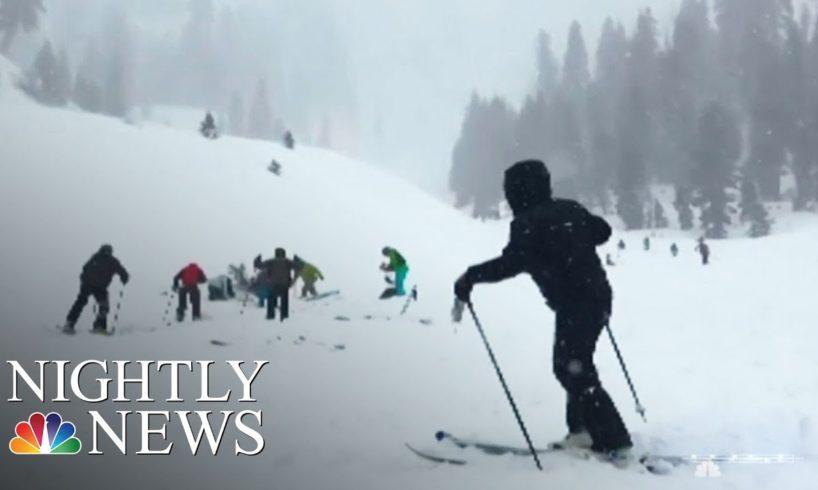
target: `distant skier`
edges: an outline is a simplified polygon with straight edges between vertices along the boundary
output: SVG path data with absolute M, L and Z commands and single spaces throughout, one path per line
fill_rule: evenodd
M 306 262 L 297 255 L 294 255 L 293 262 L 294 268 L 296 275 L 292 285 L 294 285 L 300 277 L 304 283 L 302 288 L 301 297 L 302 299 L 306 299 L 308 295 L 312 297 L 318 296 L 315 286 L 315 283 L 319 280 L 324 280 L 324 277 L 319 269 L 310 263 Z
M 183 322 L 187 307 L 188 297 L 192 307 L 192 318 L 195 322 L 201 319 L 201 294 L 198 286 L 207 282 L 207 278 L 203 270 L 195 263 L 190 263 L 182 269 L 174 276 L 172 288 L 178 295 L 178 305 L 176 313 L 177 322 Z
M 620 239 L 617 246 L 620 251 L 624 251 L 626 249 L 626 245 L 623 239 Z
M 673 257 L 677 257 L 679 252 L 679 249 L 676 243 L 675 242 L 671 245 L 670 250 L 670 251 L 673 256 Z
M 210 139 L 216 139 L 218 136 L 218 131 L 215 122 L 214 118 L 210 112 L 207 112 L 205 118 L 200 125 L 200 132 L 205 138 Z
M 455 283 L 455 296 L 468 304 L 474 284 L 496 283 L 524 273 L 529 274 L 556 315 L 556 327 L 553 357 L 553 371 L 567 393 L 566 419 L 569 433 L 556 447 L 587 447 L 607 455 L 616 463 L 630 462 L 632 442 L 628 431 L 610 396 L 602 387 L 593 359 L 597 339 L 609 320 L 612 304 L 612 291 L 595 248 L 610 240 L 611 228 L 605 220 L 592 214 L 577 202 L 552 198 L 550 175 L 544 163 L 535 159 L 516 163 L 505 172 L 504 191 L 514 216 L 510 229 L 510 239 L 501 256 L 482 264 L 470 267 Z
M 606 255 L 606 265 L 609 266 L 614 266 L 616 265 L 612 258 L 611 254 L 609 253 L 607 254 Z
M 286 257 L 286 251 L 282 248 L 277 248 L 273 259 L 263 261 L 260 254 L 254 259 L 254 266 L 264 274 L 264 281 L 270 286 L 266 298 L 260 297 L 260 299 L 266 300 L 267 310 L 266 318 L 269 320 L 275 319 L 275 311 L 279 308 L 280 319 L 282 322 L 289 317 L 289 291 L 293 283 L 294 264 L 290 259 Z
M 649 251 L 650 249 L 651 243 L 650 238 L 646 236 L 643 241 L 643 246 L 645 251 Z
M 93 324 L 93 333 L 103 333 L 107 331 L 107 315 L 109 311 L 109 304 L 108 289 L 114 275 L 118 275 L 123 285 L 127 284 L 129 280 L 129 273 L 113 255 L 113 249 L 111 245 L 105 244 L 84 264 L 80 278 L 80 290 L 67 316 L 63 331 L 70 334 L 75 332 L 75 325 L 88 301 L 89 297 L 93 296 L 98 306 L 97 316 Z
M 382 250 L 382 255 L 388 259 L 387 263 L 381 264 L 381 270 L 394 273 L 393 288 L 387 289 L 382 296 L 383 299 L 394 296 L 406 296 L 405 285 L 405 281 L 409 271 L 408 263 L 402 255 L 394 248 L 386 246 Z M 393 289 L 393 294 L 388 294 L 389 290 Z
M 267 299 L 271 296 L 272 290 L 272 285 L 267 271 L 261 268 L 260 261 L 258 264 L 254 264 L 254 268 L 258 271 L 250 283 L 250 290 L 258 299 L 258 303 L 259 307 L 265 307 Z
M 224 301 L 236 297 L 232 279 L 227 275 L 224 274 L 212 279 L 208 282 L 208 297 L 209 301 Z
M 704 237 L 700 237 L 697 245 L 695 249 L 701 256 L 703 265 L 709 265 L 710 250 L 709 246 L 705 241 Z
M 287 149 L 292 150 L 295 148 L 295 140 L 291 131 L 286 131 L 284 135 L 283 140 L 284 145 Z

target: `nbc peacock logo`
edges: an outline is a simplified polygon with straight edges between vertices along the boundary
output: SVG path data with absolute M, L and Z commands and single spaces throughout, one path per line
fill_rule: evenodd
M 53 412 L 45 416 L 41 413 L 36 412 L 31 414 L 28 420 L 19 422 L 15 428 L 16 436 L 9 443 L 10 451 L 17 455 L 73 455 L 79 453 L 82 445 L 80 440 L 75 437 L 76 429 L 73 423 L 67 421 L 63 422 L 61 415 Z

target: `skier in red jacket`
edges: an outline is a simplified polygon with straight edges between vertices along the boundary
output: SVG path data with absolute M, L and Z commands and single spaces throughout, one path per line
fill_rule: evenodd
M 188 295 L 192 306 L 192 319 L 195 321 L 201 319 L 201 297 L 198 285 L 206 283 L 207 279 L 202 269 L 195 263 L 190 263 L 177 273 L 173 280 L 173 291 L 178 293 L 179 298 L 179 302 L 177 310 L 177 321 L 182 322 L 184 319 L 187 304 Z M 181 289 L 178 285 L 181 281 Z

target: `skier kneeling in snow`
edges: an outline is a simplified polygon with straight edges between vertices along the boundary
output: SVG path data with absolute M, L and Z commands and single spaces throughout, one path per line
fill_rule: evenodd
M 388 272 L 394 272 L 394 287 L 393 291 L 387 290 L 382 294 L 381 298 L 386 299 L 393 296 L 405 296 L 405 281 L 409 271 L 408 263 L 405 259 L 396 249 L 387 246 L 382 249 L 382 254 L 389 259 L 387 263 L 381 265 L 381 270 Z
M 315 286 L 315 283 L 319 280 L 324 280 L 324 277 L 319 269 L 310 263 L 306 262 L 297 255 L 294 255 L 293 264 L 296 275 L 292 285 L 294 285 L 300 277 L 304 283 L 301 294 L 301 299 L 305 299 L 308 295 L 312 297 L 318 296 Z
M 109 308 L 108 288 L 114 275 L 118 275 L 123 285 L 128 283 L 129 275 L 127 271 L 113 255 L 113 249 L 111 245 L 105 244 L 87 261 L 82 270 L 80 278 L 80 290 L 69 312 L 63 329 L 64 333 L 74 333 L 75 325 L 88 301 L 89 297 L 93 296 L 98 306 L 97 316 L 93 324 L 93 333 L 104 333 L 107 329 L 107 315 Z
M 232 298 L 235 298 L 235 293 L 232 279 L 228 276 L 223 274 L 212 279 L 208 282 L 208 297 L 209 301 L 225 301 Z
M 517 163 L 505 171 L 504 192 L 514 215 L 508 244 L 498 258 L 470 267 L 454 286 L 457 299 L 468 303 L 473 286 L 482 283 L 496 283 L 523 273 L 529 274 L 556 315 L 556 326 L 553 357 L 553 372 L 567 393 L 567 410 L 566 417 L 569 433 L 556 447 L 585 447 L 609 455 L 616 463 L 630 461 L 632 443 L 629 433 L 611 398 L 601 385 L 593 360 L 596 342 L 611 315 L 612 291 L 595 248 L 609 240 L 612 231 L 607 222 L 591 213 L 574 201 L 552 198 L 550 175 L 544 163 L 534 160 Z
M 191 263 L 178 272 L 173 281 L 173 291 L 178 293 L 179 301 L 177 311 L 177 321 L 182 322 L 184 318 L 187 305 L 187 300 L 189 296 L 192 307 L 192 319 L 196 321 L 201 319 L 201 297 L 198 285 L 206 283 L 207 279 L 201 268 L 195 263 Z M 179 286 L 180 280 L 182 284 L 181 290 Z
M 286 251 L 282 248 L 277 248 L 273 259 L 263 261 L 260 254 L 254 260 L 254 266 L 262 272 L 269 287 L 266 291 L 267 310 L 266 318 L 269 320 L 275 319 L 275 309 L 279 308 L 280 318 L 282 322 L 288 318 L 289 314 L 289 290 L 293 283 L 293 278 L 294 266 L 292 261 L 286 257 Z

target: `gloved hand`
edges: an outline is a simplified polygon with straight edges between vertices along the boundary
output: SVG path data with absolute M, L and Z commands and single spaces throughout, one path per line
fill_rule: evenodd
M 171 288 L 174 293 L 177 293 L 179 288 L 178 284 L 173 283 L 172 288 Z
M 464 273 L 455 283 L 454 288 L 454 292 L 457 299 L 464 303 L 470 303 L 471 301 L 470 296 L 473 288 L 473 284 L 468 280 L 466 275 Z
M 389 267 L 387 263 L 386 265 L 385 263 L 380 265 L 380 270 L 385 271 L 389 271 Z

